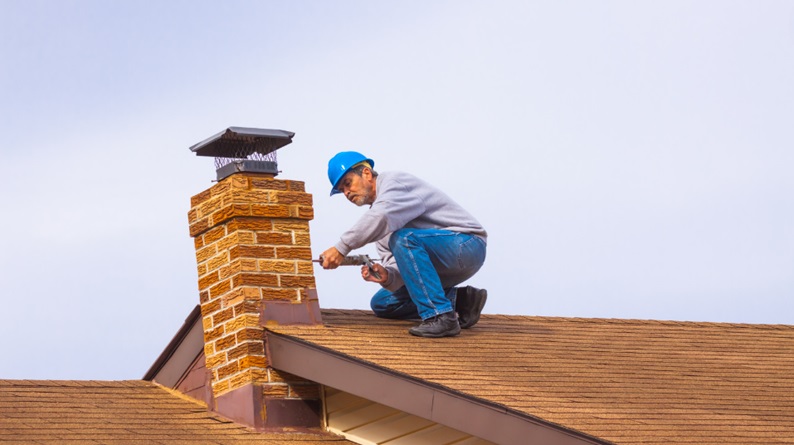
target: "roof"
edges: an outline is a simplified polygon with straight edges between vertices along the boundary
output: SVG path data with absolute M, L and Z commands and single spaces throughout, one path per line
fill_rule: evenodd
M 150 382 L 140 381 L 52 381 L 0 380 L 0 441 L 4 444 L 34 444 L 45 445 L 80 444 L 133 445 L 137 444 L 236 445 L 287 445 L 333 443 L 353 443 L 329 434 L 316 435 L 312 434 L 260 433 L 210 413 L 204 405 Z
M 794 443 L 794 326 L 635 320 L 483 315 L 478 325 L 453 338 L 431 339 L 412 337 L 405 332 L 414 322 L 377 319 L 368 311 L 324 310 L 324 326 L 267 326 L 272 331 L 271 348 L 280 344 L 301 346 L 305 357 L 309 350 L 358 365 L 358 369 L 372 368 L 399 379 L 421 383 L 471 402 L 470 407 L 477 403 L 547 427 L 580 434 L 583 440 L 592 439 L 591 443 L 642 444 L 751 444 Z M 346 381 L 311 372 L 309 361 L 284 362 L 288 372 L 308 374 L 319 383 L 345 385 L 347 381 L 363 381 L 360 376 L 350 375 Z M 370 391 L 383 393 L 387 384 L 383 383 Z M 355 373 L 355 366 L 344 372 Z

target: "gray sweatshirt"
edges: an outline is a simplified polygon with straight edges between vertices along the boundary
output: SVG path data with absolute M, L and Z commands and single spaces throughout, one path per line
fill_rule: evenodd
M 383 266 L 389 271 L 389 280 L 382 286 L 392 291 L 396 291 L 404 284 L 388 245 L 390 234 L 400 228 L 442 229 L 475 235 L 486 241 L 487 233 L 480 223 L 468 212 L 443 192 L 424 181 L 410 174 L 402 172 L 382 172 L 376 179 L 376 198 L 368 211 L 347 231 L 342 234 L 339 241 L 335 246 L 343 256 L 351 251 L 375 241 Z

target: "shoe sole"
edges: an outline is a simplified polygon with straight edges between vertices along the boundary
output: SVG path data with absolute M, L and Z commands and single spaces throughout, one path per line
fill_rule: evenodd
M 467 320 L 466 323 L 462 323 L 460 327 L 463 329 L 467 329 L 472 327 L 478 323 L 481 313 L 486 303 L 487 299 L 487 290 L 483 289 L 479 289 L 476 293 L 475 298 L 476 310 L 475 315 L 471 320 Z
M 434 334 L 426 335 L 428 334 L 414 332 L 413 328 L 408 330 L 410 334 L 418 337 L 431 338 L 439 338 L 456 336 L 460 334 L 460 326 L 457 330 L 449 331 L 442 333 L 438 334 Z

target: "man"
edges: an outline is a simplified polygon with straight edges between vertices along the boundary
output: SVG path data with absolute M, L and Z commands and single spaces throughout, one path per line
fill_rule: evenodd
M 352 228 L 341 235 L 340 241 L 321 254 L 324 269 L 335 269 L 350 251 L 375 241 L 382 264 L 374 264 L 372 274 L 366 265 L 360 270 L 364 280 L 380 284 L 382 288 L 372 297 L 371 306 L 377 317 L 404 319 L 422 318 L 422 323 L 408 330 L 411 334 L 423 337 L 441 337 L 454 336 L 477 323 L 487 298 L 487 291 L 469 286 L 460 289 L 455 286 L 474 275 L 483 264 L 486 254 L 486 231 L 476 219 L 440 190 L 412 175 L 401 172 L 385 172 L 378 174 L 374 169 L 374 161 L 359 153 L 350 151 L 337 153 L 328 163 L 328 176 L 332 186 L 331 195 L 340 193 L 357 206 L 370 205 L 369 209 Z

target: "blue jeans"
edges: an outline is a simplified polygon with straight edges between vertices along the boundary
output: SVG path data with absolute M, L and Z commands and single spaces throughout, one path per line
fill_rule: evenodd
M 478 271 L 484 262 L 486 253 L 486 243 L 476 236 L 437 229 L 419 229 L 405 228 L 395 231 L 390 238 L 389 245 L 405 285 L 396 291 L 392 292 L 384 288 L 378 291 L 371 300 L 371 308 L 378 317 L 397 319 L 414 319 L 419 317 L 424 320 L 445 313 L 453 311 L 456 298 L 456 285 L 468 279 Z

